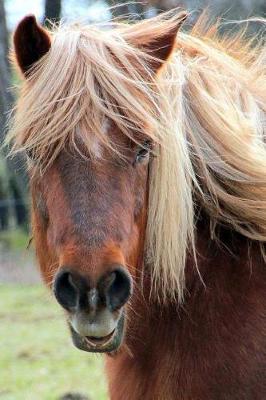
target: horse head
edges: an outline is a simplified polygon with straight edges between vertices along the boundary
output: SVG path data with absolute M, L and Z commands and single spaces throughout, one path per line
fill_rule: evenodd
M 53 51 L 53 37 L 37 23 L 33 16 L 27 16 L 18 26 L 14 35 L 15 59 L 25 78 L 26 92 L 34 99 L 36 87 L 44 84 L 42 93 L 50 91 L 47 98 L 53 105 L 49 115 L 41 120 L 45 133 L 40 132 L 34 135 L 44 138 L 49 128 L 49 120 L 54 119 L 57 133 L 52 132 L 45 146 L 34 145 L 27 151 L 31 176 L 32 214 L 33 233 L 42 275 L 45 281 L 53 290 L 55 297 L 66 313 L 74 343 L 79 349 L 95 352 L 112 352 L 120 346 L 124 334 L 127 310 L 134 287 L 134 281 L 141 279 L 147 218 L 149 166 L 153 144 L 152 135 L 147 133 L 149 128 L 128 116 L 128 109 L 119 106 L 119 102 L 114 96 L 107 102 L 108 91 L 100 80 L 92 82 L 97 88 L 77 82 L 76 93 L 98 93 L 98 102 L 115 103 L 117 112 L 98 115 L 94 123 L 95 107 L 91 109 L 89 99 L 84 109 L 82 95 L 76 103 L 76 96 L 68 90 L 68 77 L 62 84 L 65 88 L 58 101 L 53 103 L 54 86 L 44 83 L 45 79 L 52 80 L 56 70 L 63 68 L 60 74 L 65 74 L 64 69 L 73 71 L 70 86 L 77 77 L 74 70 L 85 68 L 80 62 L 60 66 L 57 61 L 49 64 L 49 56 Z M 186 15 L 181 13 L 163 32 L 143 21 L 144 29 L 135 29 L 134 42 L 125 44 L 148 55 L 149 59 L 147 70 L 137 72 L 148 81 L 147 74 L 155 77 L 172 52 L 177 31 Z M 44 148 L 50 148 L 46 156 L 47 168 L 40 170 L 37 160 Z M 63 136 L 67 137 L 70 124 L 75 132 L 74 140 L 64 141 L 59 150 L 57 146 Z M 74 111 L 71 115 L 63 104 L 68 94 Z M 41 69 L 44 61 L 48 72 L 45 78 L 40 69 L 35 75 L 34 66 Z M 129 76 L 125 70 L 120 74 L 125 82 L 132 80 L 129 67 Z M 122 72 L 123 66 L 118 54 L 110 54 L 115 60 Z M 76 124 L 73 120 L 84 110 L 84 116 Z M 24 143 L 34 136 L 29 128 Z M 121 98 L 128 95 L 121 86 Z M 129 33 L 124 33 L 124 40 L 131 37 Z M 128 134 L 124 134 L 125 126 L 126 120 Z M 140 101 L 133 94 L 132 101 Z M 81 45 L 86 46 L 85 35 Z M 86 67 L 96 68 L 88 62 Z M 139 64 L 137 59 L 130 64 Z M 108 82 L 111 91 L 112 81 Z M 69 52 L 75 51 L 69 46 Z M 81 78 L 86 73 L 81 71 Z M 78 33 L 73 30 L 73 36 Z

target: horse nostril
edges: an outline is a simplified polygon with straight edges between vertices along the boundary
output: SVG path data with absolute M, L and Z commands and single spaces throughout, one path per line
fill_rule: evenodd
M 68 310 L 72 309 L 77 306 L 78 298 L 78 290 L 76 286 L 74 285 L 72 276 L 70 272 L 69 271 L 61 270 L 57 275 L 54 281 L 54 293 L 57 300 L 61 306 Z
M 129 274 L 122 268 L 118 268 L 110 273 L 104 280 L 105 291 L 106 303 L 108 307 L 112 312 L 120 308 L 125 304 L 132 293 L 132 280 Z
M 106 306 L 111 312 L 119 309 L 126 303 L 132 292 L 132 280 L 128 272 L 119 266 L 116 269 L 106 275 L 99 281 L 98 288 L 91 288 L 86 279 L 82 276 L 75 272 L 64 269 L 61 269 L 58 273 L 55 278 L 53 287 L 55 296 L 59 304 L 68 311 L 79 311 L 84 310 L 96 312 L 99 305 Z

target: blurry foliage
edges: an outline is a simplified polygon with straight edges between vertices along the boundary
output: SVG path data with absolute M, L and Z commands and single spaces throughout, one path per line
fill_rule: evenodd
M 137 2 L 132 2 L 124 0 L 108 0 L 107 2 L 109 6 L 122 5 L 119 7 L 115 7 L 113 11 L 114 16 L 121 15 L 125 15 L 133 13 L 139 13 L 140 16 L 151 15 L 157 12 L 167 11 L 177 7 L 180 7 L 197 13 L 207 8 L 212 16 L 221 16 L 226 19 L 241 19 L 246 18 L 252 15 L 256 15 L 265 16 L 266 10 L 266 4 L 265 0 L 234 0 L 236 1 L 228 0 L 147 0 L 145 1 L 141 0 Z

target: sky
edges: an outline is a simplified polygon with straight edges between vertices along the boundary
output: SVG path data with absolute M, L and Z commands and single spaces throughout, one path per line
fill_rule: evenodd
M 97 21 L 106 20 L 110 17 L 105 4 L 102 0 L 95 1 L 83 0 L 63 0 L 62 3 L 62 16 L 64 20 L 79 19 L 91 21 Z M 37 18 L 41 21 L 43 17 L 44 5 L 44 0 L 5 0 L 5 4 L 7 17 L 8 28 L 12 31 L 19 21 L 21 19 L 27 14 L 31 13 L 35 14 Z M 90 5 L 91 2 L 94 5 Z

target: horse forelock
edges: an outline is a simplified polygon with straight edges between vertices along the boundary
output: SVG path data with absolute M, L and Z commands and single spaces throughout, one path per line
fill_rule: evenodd
M 212 226 L 223 224 L 251 239 L 264 243 L 266 239 L 266 177 L 265 124 L 265 68 L 262 62 L 265 52 L 262 46 L 250 45 L 241 33 L 237 37 L 220 40 L 216 34 L 216 25 L 204 33 L 198 28 L 201 23 L 189 34 L 179 34 L 176 43 L 176 52 L 155 81 L 148 66 L 146 55 L 130 43 L 130 35 L 134 36 L 134 29 L 118 24 L 115 29 L 101 30 L 96 27 L 82 27 L 78 25 L 61 28 L 54 33 L 51 50 L 35 67 L 31 76 L 22 89 L 9 138 L 15 141 L 14 151 L 24 150 L 34 153 L 35 163 L 45 169 L 53 162 L 67 143 L 77 147 L 77 138 L 81 139 L 89 151 L 101 158 L 101 147 L 106 146 L 120 154 L 107 133 L 109 121 L 115 124 L 122 133 L 136 141 L 132 132 L 144 133 L 156 142 L 159 155 L 151 162 L 150 191 L 146 244 L 148 261 L 152 266 L 154 289 L 158 296 L 182 299 L 185 282 L 184 270 L 188 251 L 193 252 L 196 261 L 195 238 L 195 202 L 207 212 Z M 157 30 L 161 21 L 159 16 L 154 22 Z

